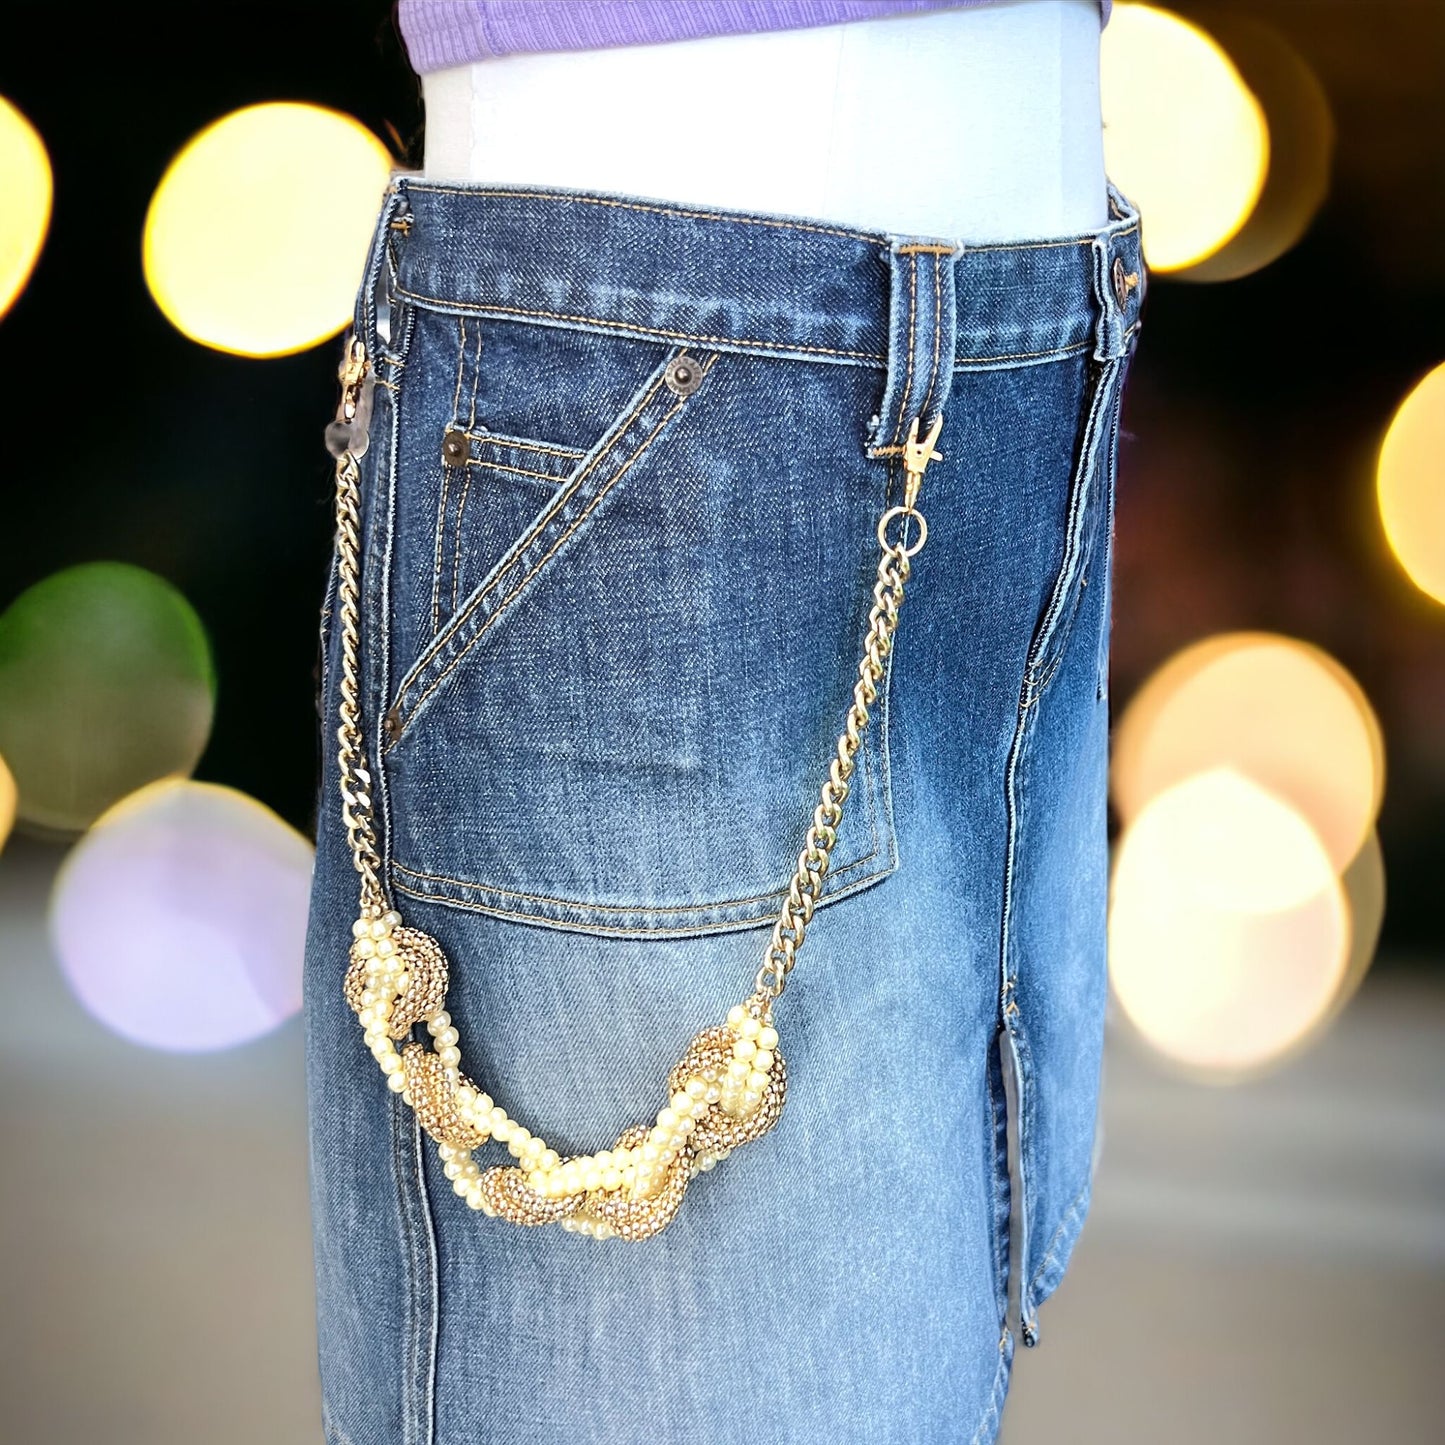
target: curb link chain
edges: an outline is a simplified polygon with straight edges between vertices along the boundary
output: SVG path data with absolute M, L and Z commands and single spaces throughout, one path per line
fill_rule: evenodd
M 927 533 L 926 520 L 915 504 L 924 469 L 930 460 L 943 458 L 933 447 L 944 423 L 940 413 L 922 442 L 918 437 L 920 417 L 915 416 L 902 449 L 906 479 L 904 504 L 890 508 L 880 517 L 877 533 L 882 553 L 852 702 L 805 843 L 781 913 L 755 979 L 756 992 L 772 1001 L 782 994 L 813 915 L 830 862 L 864 729 L 869 721 L 869 706 L 876 698 L 904 598 L 904 588 L 911 571 L 911 559 L 923 546 Z M 888 525 L 895 519 L 916 518 L 920 535 L 911 546 L 888 541 Z

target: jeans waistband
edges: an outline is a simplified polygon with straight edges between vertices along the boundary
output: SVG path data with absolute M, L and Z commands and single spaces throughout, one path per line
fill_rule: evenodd
M 1110 186 L 1108 223 L 1081 236 L 971 245 L 961 240 L 870 231 L 797 216 L 698 206 L 594 189 L 424 180 L 415 172 L 393 171 L 376 228 L 367 275 L 369 289 L 415 306 L 841 364 L 887 369 L 890 352 L 890 294 L 898 246 L 911 242 L 949 245 L 956 302 L 954 368 L 975 369 L 1033 364 L 1088 349 L 1101 360 L 1124 354 L 1135 327 L 1145 287 L 1137 210 Z

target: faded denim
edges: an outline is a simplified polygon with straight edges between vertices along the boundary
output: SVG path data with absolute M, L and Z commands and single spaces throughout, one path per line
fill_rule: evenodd
M 818 909 L 775 1014 L 790 1085 L 780 1124 L 692 1182 L 676 1220 L 642 1243 L 514 1226 L 466 1209 L 407 1105 L 387 1089 L 340 990 L 357 894 L 337 793 L 335 557 L 322 611 L 320 693 L 323 770 L 305 985 L 312 1197 L 325 1435 L 331 1445 L 608 1445 L 705 1440 L 715 1445 L 893 1445 L 994 1440 L 1017 1338 L 1038 1339 L 1037 1309 L 1061 1278 L 1088 1206 L 1104 1015 L 1109 592 L 1118 411 L 1145 288 L 1136 212 L 1115 192 L 1107 227 L 1079 238 L 981 246 L 580 189 L 441 183 L 394 171 L 376 225 L 354 321 L 380 366 L 362 472 L 362 699 L 387 887 L 407 922 L 436 936 L 452 959 L 451 1010 L 473 1078 L 562 1154 L 601 1149 L 663 1104 L 664 1079 L 691 1037 L 751 991 L 850 702 L 878 559 L 877 518 L 903 491 L 895 444 L 917 412 L 946 419 L 918 501 L 928 523 Z M 668 363 L 685 350 L 704 375 L 688 396 L 662 384 Z M 513 1162 L 494 1142 L 477 1162 Z

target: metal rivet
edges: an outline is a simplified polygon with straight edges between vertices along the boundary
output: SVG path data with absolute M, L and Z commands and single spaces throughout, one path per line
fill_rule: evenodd
M 1126 272 L 1122 257 L 1115 256 L 1112 266 L 1111 276 L 1115 297 L 1121 309 L 1127 307 L 1128 295 L 1138 283 L 1138 272 Z
M 444 464 L 453 466 L 464 465 L 468 459 L 470 449 L 467 435 L 458 429 L 448 429 L 444 434 L 442 442 L 442 459 Z
M 396 707 L 391 707 L 384 716 L 383 725 L 389 741 L 395 742 L 402 729 L 401 719 Z
M 686 397 L 696 390 L 702 380 L 702 369 L 692 357 L 680 356 L 670 364 L 665 377 L 666 384 L 673 393 L 681 397 Z

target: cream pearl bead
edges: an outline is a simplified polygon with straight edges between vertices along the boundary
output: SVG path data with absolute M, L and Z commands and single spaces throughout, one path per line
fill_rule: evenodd
M 707 1085 L 703 1079 L 695 1076 L 690 1078 L 685 1086 L 685 1092 L 694 1099 L 701 1099 L 706 1095 Z
M 380 1066 L 385 1073 L 392 1074 L 404 1067 L 403 1060 L 393 1051 L 383 1055 L 380 1059 Z
M 733 1049 L 733 1056 L 738 1059 L 750 1059 L 758 1052 L 758 1047 L 755 1041 L 746 1037 L 737 1041 Z
M 733 1059 L 729 1065 L 728 1070 L 729 1077 L 736 1080 L 745 1079 L 752 1071 L 749 1062 L 743 1059 Z
M 406 1080 L 404 1071 L 399 1071 L 389 1075 L 387 1079 L 387 1085 L 394 1093 L 400 1093 L 406 1088 Z
M 708 1104 L 715 1104 L 720 1101 L 722 1094 L 722 1090 L 715 1084 L 709 1084 L 703 1097 Z
M 778 1031 L 771 1026 L 765 1026 L 760 1029 L 757 1037 L 757 1041 L 760 1048 L 766 1050 L 774 1050 L 779 1040 Z
M 390 931 L 390 927 L 386 923 L 379 919 L 370 922 L 368 931 L 374 939 L 380 939 L 387 936 Z
M 401 921 L 401 916 L 396 910 L 389 910 L 382 914 L 382 922 L 389 927 L 393 928 L 400 925 Z
M 461 1057 L 460 1049 L 454 1047 L 448 1047 L 437 1050 L 437 1054 L 443 1065 L 455 1068 L 460 1065 Z
M 740 1026 L 739 1031 L 745 1040 L 750 1041 L 756 1040 L 763 1026 L 758 1018 L 748 1015 Z
M 768 1081 L 768 1074 L 754 1071 L 749 1077 L 747 1083 L 747 1093 L 757 1093 L 761 1098 L 761 1091 L 766 1088 Z
M 354 937 L 359 938 L 369 934 L 370 928 L 369 921 L 364 918 L 359 918 L 352 924 L 352 932 Z
M 656 1117 L 658 1125 L 665 1129 L 670 1130 L 676 1125 L 678 1117 L 677 1112 L 669 1106 L 662 1109 Z
M 460 1037 L 459 1033 L 455 1028 L 448 1025 L 439 1030 L 435 1035 L 436 1044 L 439 1048 L 458 1045 Z
M 743 1023 L 749 1016 L 743 1004 L 735 1004 L 729 1010 L 727 1016 L 727 1023 L 735 1029 L 740 1028 Z

